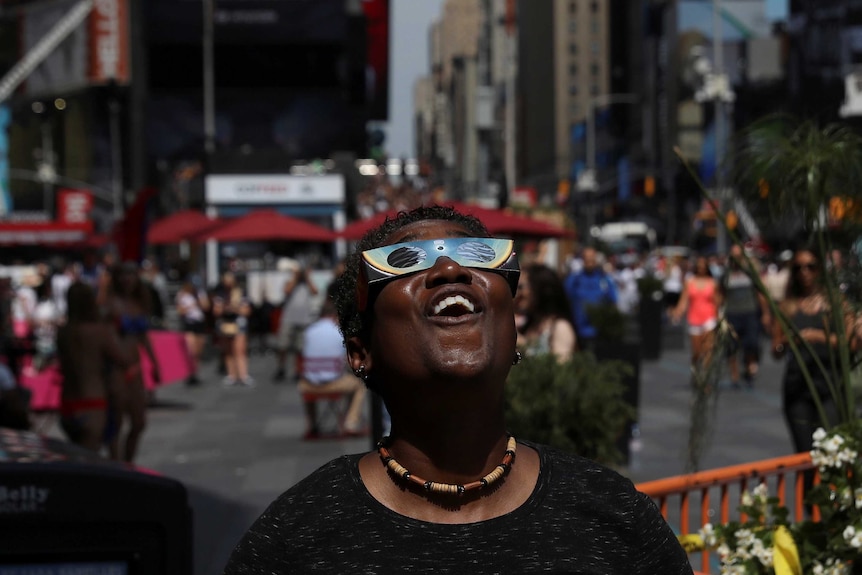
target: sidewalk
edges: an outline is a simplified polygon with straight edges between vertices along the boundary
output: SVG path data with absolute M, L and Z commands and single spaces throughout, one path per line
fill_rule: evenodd
M 182 384 L 168 386 L 157 391 L 158 404 L 149 410 L 149 422 L 142 443 L 137 464 L 183 481 L 187 485 L 195 514 L 196 574 L 219 573 L 235 543 L 253 521 L 278 495 L 330 459 L 346 454 L 370 450 L 370 438 L 303 441 L 304 416 L 297 389 L 293 384 L 272 384 L 270 378 L 275 369 L 274 355 L 255 355 L 250 358 L 251 374 L 258 381 L 255 389 L 223 388 L 213 361 L 201 368 L 202 386 L 189 388 Z M 634 443 L 631 464 L 621 472 L 636 482 L 684 473 L 689 419 L 689 382 L 688 351 L 670 348 L 658 361 L 644 362 L 641 367 L 640 438 Z M 753 390 L 737 391 L 721 386 L 711 440 L 702 460 L 702 469 L 791 454 L 791 444 L 781 415 L 780 392 L 782 366 L 766 357 Z

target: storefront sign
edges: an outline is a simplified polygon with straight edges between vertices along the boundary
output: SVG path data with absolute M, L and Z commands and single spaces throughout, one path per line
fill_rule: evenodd
M 211 175 L 206 177 L 206 200 L 208 204 L 215 205 L 237 204 L 244 205 L 313 204 L 341 204 L 345 198 L 345 184 L 342 175 L 304 176 L 280 175 Z
M 85 223 L 90 221 L 90 214 L 93 204 L 93 197 L 91 192 L 84 190 L 69 190 L 63 189 L 58 192 L 58 204 L 57 208 L 58 220 L 63 223 L 76 224 Z
M 91 222 L 72 224 L 68 224 L 56 222 L 0 222 L 0 245 L 39 245 L 72 244 L 83 242 L 92 235 L 93 227 Z

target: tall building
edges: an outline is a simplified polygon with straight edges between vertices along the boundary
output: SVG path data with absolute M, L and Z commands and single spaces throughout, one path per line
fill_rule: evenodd
M 859 73 L 862 68 L 862 3 L 851 0 L 790 0 L 790 20 L 788 26 L 790 38 L 789 89 L 795 112 L 805 117 L 816 117 L 825 121 L 834 121 L 840 117 L 842 104 L 853 94 Z M 860 109 L 855 111 L 847 110 L 848 118 L 856 118 L 862 113 Z
M 147 0 L 0 1 L 0 76 L 41 48 L 41 42 L 59 31 L 65 33 L 13 93 L 0 96 L 0 167 L 14 178 L 0 174 L 2 199 L 9 195 L 16 211 L 41 212 L 50 220 L 60 213 L 55 204 L 63 187 L 90 189 L 96 212 L 107 212 L 106 223 L 120 215 L 143 187 L 156 187 L 162 209 L 199 208 L 209 203 L 203 175 L 230 175 L 231 192 L 220 207 L 237 214 L 261 204 L 329 224 L 351 198 L 341 183 L 340 198 L 315 201 L 317 188 L 309 178 L 299 185 L 290 167 L 320 158 L 366 156 L 368 119 L 387 120 L 389 15 L 389 0 L 316 0 L 312 2 L 285 2 L 281 0 Z M 245 193 L 253 188 L 260 192 L 252 202 Z M 255 176 L 268 177 L 261 187 Z

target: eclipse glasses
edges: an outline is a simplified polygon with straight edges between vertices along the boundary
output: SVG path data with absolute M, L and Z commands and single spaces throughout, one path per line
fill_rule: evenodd
M 461 266 L 486 270 L 502 275 L 507 281 L 514 297 L 517 287 L 520 269 L 512 240 L 491 238 L 446 238 L 442 239 L 413 241 L 395 244 L 365 251 L 361 253 L 360 276 L 357 286 L 357 297 L 359 310 L 363 311 L 367 308 L 371 292 L 377 293 L 385 284 L 394 279 L 428 269 L 434 266 L 438 258 L 446 256 Z

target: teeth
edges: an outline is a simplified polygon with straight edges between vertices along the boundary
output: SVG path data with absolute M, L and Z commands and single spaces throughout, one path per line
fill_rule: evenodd
M 473 303 L 461 295 L 457 295 L 448 297 L 436 304 L 433 309 L 433 314 L 436 315 L 440 314 L 443 310 L 453 305 L 461 305 L 473 314 L 475 308 Z

